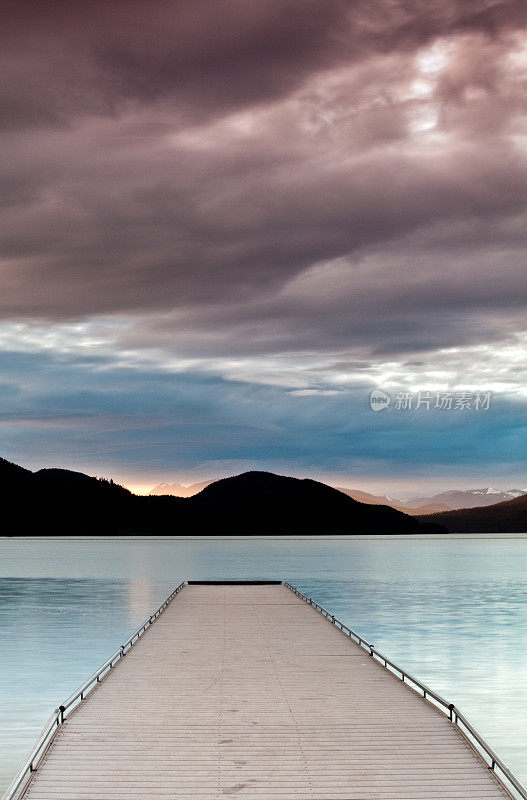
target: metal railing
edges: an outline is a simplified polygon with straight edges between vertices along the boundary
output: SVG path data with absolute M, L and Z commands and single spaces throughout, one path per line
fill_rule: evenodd
M 512 797 L 527 800 L 527 790 L 455 705 L 449 702 L 436 692 L 402 668 L 378 650 L 363 637 L 344 624 L 323 607 L 289 583 L 284 581 L 284 585 L 296 595 L 325 617 L 342 632 L 353 640 L 381 665 L 442 712 L 458 727 L 460 731 L 493 772 Z M 26 760 L 3 796 L 1 800 L 13 800 L 20 796 L 32 774 L 37 769 L 55 734 L 65 720 L 111 671 L 114 667 L 136 643 L 188 582 L 184 581 L 169 595 L 163 603 L 112 655 L 109 659 L 54 711 Z
M 512 797 L 527 800 L 527 790 L 505 764 L 459 709 L 425 684 L 413 676 L 379 651 L 363 637 L 348 627 L 323 607 L 289 583 L 284 581 L 286 587 L 321 614 L 332 624 L 353 640 L 381 665 L 442 712 L 456 725 L 469 743 L 485 762 L 488 768 L 493 771 L 500 782 Z M 512 788 L 515 793 L 510 793 Z
M 157 610 L 113 653 L 111 657 L 53 712 L 32 750 L 3 796 L 1 800 L 13 800 L 20 795 L 25 788 L 33 772 L 35 772 L 57 731 L 65 720 L 111 671 L 157 619 L 170 603 L 186 584 L 185 580 L 171 593 Z

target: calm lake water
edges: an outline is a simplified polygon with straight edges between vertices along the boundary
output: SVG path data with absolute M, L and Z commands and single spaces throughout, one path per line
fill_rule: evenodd
M 322 541 L 310 538 L 230 539 L 46 539 L 0 539 L 0 792 L 6 788 L 50 714 L 163 600 L 184 579 L 278 578 L 291 581 L 429 685 L 457 704 L 522 780 L 527 782 L 527 536 L 449 538 L 368 538 L 338 537 Z

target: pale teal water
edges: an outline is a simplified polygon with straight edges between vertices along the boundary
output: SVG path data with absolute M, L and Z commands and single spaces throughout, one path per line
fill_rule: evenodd
M 527 781 L 527 538 L 465 538 L 452 536 L 447 539 L 357 539 L 342 537 L 321 542 L 308 539 L 190 540 L 0 540 L 0 791 L 6 787 L 54 707 L 81 683 L 125 639 L 180 581 L 186 578 L 284 578 L 293 582 L 419 677 L 458 705 L 523 781 Z

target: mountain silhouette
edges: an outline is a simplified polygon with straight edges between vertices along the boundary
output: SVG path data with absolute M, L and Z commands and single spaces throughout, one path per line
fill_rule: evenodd
M 420 531 L 420 526 L 414 519 L 389 507 L 368 505 L 356 501 L 339 491 L 315 480 L 280 476 L 266 472 L 251 471 L 235 477 L 218 480 L 186 501 L 193 523 L 201 530 L 214 529 L 221 533 L 244 534 L 325 534 L 376 533 L 414 533 Z
M 527 495 L 521 496 L 501 503 L 473 508 L 469 508 L 428 515 L 421 515 L 417 517 L 422 523 L 433 522 L 446 526 L 451 532 L 495 533 L 522 533 L 527 532 Z
M 105 479 L 91 477 L 79 472 L 61 469 L 42 469 L 34 473 L 0 458 L 0 484 L 3 488 L 3 505 L 4 535 L 69 535 L 90 534 L 94 532 L 111 533 L 133 525 L 136 501 L 140 500 L 125 488 Z
M 416 519 L 387 506 L 361 503 L 337 490 L 317 481 L 280 476 L 266 472 L 249 472 L 214 482 L 190 498 L 167 496 L 137 496 L 110 480 L 87 476 L 82 473 L 60 469 L 43 469 L 33 473 L 0 458 L 0 485 L 10 488 L 4 495 L 4 535 L 124 535 L 128 534 L 185 535 L 289 535 L 384 534 L 438 532 L 447 532 L 446 528 L 436 524 L 422 524 Z

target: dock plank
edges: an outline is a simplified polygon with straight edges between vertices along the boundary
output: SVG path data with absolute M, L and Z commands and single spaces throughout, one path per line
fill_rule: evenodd
M 450 721 L 376 663 L 365 652 L 283 586 L 190 586 L 186 587 L 114 670 L 63 724 L 23 795 L 28 800 L 211 800 L 215 798 L 298 800 L 485 800 L 510 797 Z

